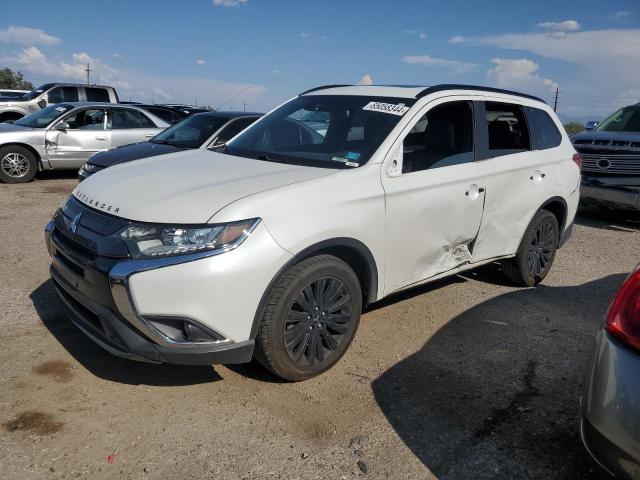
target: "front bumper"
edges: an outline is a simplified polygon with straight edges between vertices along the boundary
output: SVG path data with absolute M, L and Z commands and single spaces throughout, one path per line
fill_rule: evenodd
M 587 450 L 598 464 L 615 477 L 635 479 L 640 478 L 640 381 L 640 355 L 627 348 L 603 330 L 599 334 L 598 343 L 586 384 L 582 399 L 581 434 L 582 440 Z
M 599 204 L 616 208 L 640 210 L 640 185 L 626 184 L 627 183 L 638 183 L 636 178 L 633 182 L 628 179 L 622 178 L 623 179 L 607 177 L 600 178 L 596 177 L 583 176 L 581 187 L 581 199 L 586 203 L 590 203 Z
M 240 248 L 218 255 L 195 258 L 188 256 L 149 260 L 108 259 L 103 257 L 90 260 L 81 257 L 69 247 L 67 237 L 50 223 L 45 230 L 47 246 L 52 257 L 51 276 L 55 287 L 72 320 L 84 333 L 109 352 L 121 357 L 144 361 L 179 364 L 204 365 L 223 363 L 245 363 L 252 358 L 254 343 L 251 333 L 256 311 L 265 288 L 277 267 L 270 265 L 268 261 L 286 261 L 287 257 L 271 238 L 264 226 L 259 225 Z M 153 326 L 156 318 L 184 319 L 220 335 L 220 340 L 201 342 L 176 341 Z

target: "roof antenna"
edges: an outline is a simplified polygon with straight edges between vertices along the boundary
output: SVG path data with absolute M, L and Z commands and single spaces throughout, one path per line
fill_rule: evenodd
M 217 111 L 224 106 L 230 102 L 244 92 L 250 89 L 251 87 L 252 86 L 247 86 L 247 87 L 241 90 L 222 104 L 213 110 L 213 111 Z

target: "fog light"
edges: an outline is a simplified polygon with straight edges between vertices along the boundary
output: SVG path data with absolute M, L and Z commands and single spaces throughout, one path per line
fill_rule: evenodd
M 204 326 L 200 326 L 193 321 L 184 317 L 162 316 L 144 316 L 145 320 L 166 337 L 175 342 L 188 343 L 195 342 L 199 343 L 208 342 L 210 343 L 228 340 L 216 332 Z

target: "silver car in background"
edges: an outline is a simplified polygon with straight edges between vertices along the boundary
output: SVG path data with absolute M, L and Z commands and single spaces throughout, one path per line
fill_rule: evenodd
M 30 181 L 39 170 L 68 169 L 79 169 L 92 154 L 115 147 L 148 140 L 169 126 L 165 121 L 144 110 L 131 105 L 122 105 L 106 103 L 61 103 L 46 107 L 14 122 L 0 124 L 0 181 L 7 183 L 22 183 Z
M 605 326 L 599 334 L 595 354 L 585 382 L 585 389 L 582 399 L 581 434 L 584 445 L 596 462 L 613 477 L 619 478 L 640 479 L 640 264 L 624 282 L 608 310 Z

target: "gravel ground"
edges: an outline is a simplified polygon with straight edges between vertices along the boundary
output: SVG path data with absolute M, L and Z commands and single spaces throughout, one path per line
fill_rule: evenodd
M 608 303 L 627 272 L 640 260 L 640 222 L 614 221 L 587 211 L 580 213 L 571 242 L 557 254 L 554 267 L 542 286 L 534 289 L 510 288 L 493 266 L 394 296 L 374 306 L 364 316 L 351 349 L 334 369 L 319 378 L 296 384 L 282 383 L 254 363 L 242 366 L 186 367 L 139 364 L 111 356 L 83 336 L 63 315 L 48 277 L 48 258 L 43 240 L 43 226 L 76 183 L 72 174 L 45 176 L 27 185 L 0 185 L 0 325 L 0 477 L 15 479 L 66 478 L 250 479 L 293 478 L 297 479 L 390 478 L 589 478 L 593 475 L 579 442 L 577 426 L 579 397 L 586 363 Z

